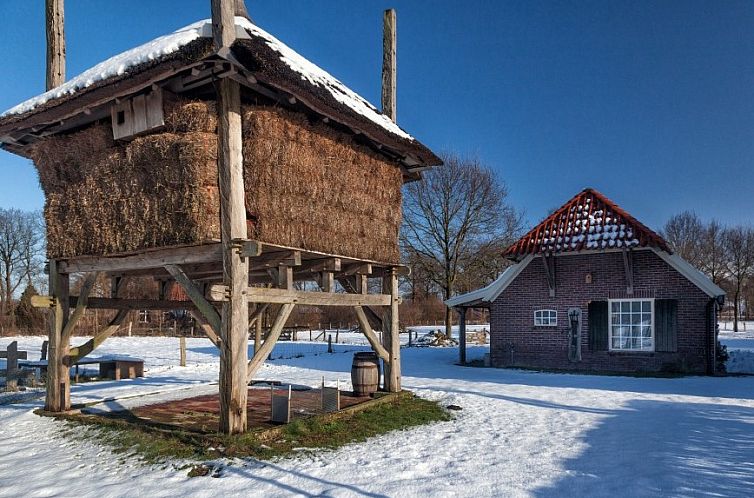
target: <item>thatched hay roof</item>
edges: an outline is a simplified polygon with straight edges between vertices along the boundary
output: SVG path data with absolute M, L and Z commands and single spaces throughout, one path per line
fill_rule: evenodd
M 442 163 L 435 154 L 399 127 L 368 102 L 328 73 L 306 59 L 268 33 L 244 18 L 236 17 L 237 39 L 232 48 L 232 55 L 239 64 L 253 75 L 259 83 L 292 95 L 308 109 L 364 135 L 376 143 L 387 147 L 415 165 L 430 166 Z M 190 65 L 216 55 L 211 46 L 211 20 L 204 20 L 115 56 L 95 66 L 57 88 L 21 103 L 0 115 L 0 140 L 14 132 L 45 125 L 67 117 L 109 97 L 128 95 L 129 89 L 136 91 L 150 81 L 162 81 Z

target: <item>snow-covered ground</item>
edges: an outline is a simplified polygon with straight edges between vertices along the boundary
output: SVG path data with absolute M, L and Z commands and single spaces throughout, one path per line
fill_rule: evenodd
M 592 496 L 754 496 L 754 377 L 637 378 L 543 373 L 455 366 L 455 348 L 403 348 L 404 386 L 426 397 L 462 407 L 455 420 L 383 436 L 359 445 L 272 462 L 248 460 L 227 462 L 221 478 L 188 478 L 185 470 L 176 470 L 173 465 L 144 466 L 86 440 L 65 436 L 63 424 L 33 415 L 41 400 L 0 406 L 0 496 L 186 496 L 249 495 L 284 496 L 524 496 L 547 497 Z M 111 338 L 100 351 L 144 357 L 147 369 L 145 379 L 84 384 L 72 387 L 73 402 L 110 399 L 109 405 L 129 404 L 208 391 L 217 378 L 218 355 L 206 339 L 188 340 L 188 367 L 180 368 L 177 338 Z M 313 385 L 325 379 L 349 381 L 351 352 L 313 354 L 308 351 L 304 356 L 268 361 L 258 377 Z M 41 338 L 17 338 L 34 359 L 41 345 Z M 316 346 L 305 342 L 280 345 L 291 350 Z M 473 347 L 470 356 L 481 356 L 487 348 Z M 0 350 L 13 339 L 0 337 Z M 360 346 L 337 345 L 336 350 L 354 349 Z
M 729 355 L 729 359 L 726 366 L 729 373 L 745 373 L 754 374 L 754 322 L 739 322 L 739 332 L 733 332 L 733 326 L 732 322 L 720 322 L 719 327 L 720 331 L 719 336 L 721 343 L 727 346 Z

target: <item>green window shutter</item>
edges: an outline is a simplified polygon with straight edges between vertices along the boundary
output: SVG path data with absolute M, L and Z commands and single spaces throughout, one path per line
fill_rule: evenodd
M 655 350 L 659 352 L 677 352 L 677 300 L 671 299 L 660 299 L 655 301 L 655 322 L 654 326 L 655 334 Z
M 591 301 L 588 306 L 589 338 L 589 347 L 591 351 L 604 351 L 608 350 L 608 336 L 609 324 L 608 301 Z

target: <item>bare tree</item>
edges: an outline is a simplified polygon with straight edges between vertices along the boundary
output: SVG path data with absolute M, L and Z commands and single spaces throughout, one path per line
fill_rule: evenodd
M 698 216 L 692 211 L 685 211 L 670 218 L 662 230 L 662 235 L 669 244 L 675 253 L 696 267 L 701 267 L 702 245 L 702 235 L 704 231 L 704 225 Z
M 14 310 L 12 304 L 14 296 L 22 283 L 29 285 L 43 272 L 44 238 L 40 212 L 26 212 L 15 209 L 0 209 L 0 316 L 4 317 L 10 315 L 12 323 Z
M 521 230 L 521 216 L 508 202 L 508 192 L 505 185 L 490 168 L 473 159 L 463 159 L 453 155 L 443 156 L 445 165 L 426 172 L 423 181 L 410 183 L 405 187 L 404 206 L 404 220 L 401 232 L 401 240 L 404 252 L 427 278 L 439 287 L 445 300 L 454 294 L 460 273 L 478 256 L 477 249 L 489 244 L 506 244 Z M 447 309 L 445 315 L 446 335 L 450 336 L 452 323 L 451 309 Z
M 727 271 L 733 292 L 734 314 L 733 330 L 737 333 L 742 290 L 754 272 L 754 229 L 739 226 L 725 229 L 722 236 Z
M 712 220 L 705 226 L 701 235 L 700 252 L 700 262 L 699 267 L 715 284 L 720 285 L 725 277 L 727 269 L 726 264 L 725 250 L 723 237 L 724 229 L 716 220 Z

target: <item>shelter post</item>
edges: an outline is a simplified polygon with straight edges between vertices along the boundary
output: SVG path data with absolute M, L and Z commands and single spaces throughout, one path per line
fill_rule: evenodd
M 52 412 L 62 412 L 70 409 L 70 384 L 69 367 L 67 360 L 69 345 L 69 340 L 63 332 L 68 320 L 69 312 L 69 275 L 60 273 L 58 264 L 56 260 L 49 260 L 49 291 L 52 298 L 52 305 L 50 309 L 50 325 L 48 343 L 48 360 L 45 410 Z
M 243 174 L 241 104 L 239 83 L 226 77 L 217 82 L 218 141 L 218 171 L 220 198 L 221 234 L 223 265 L 223 282 L 229 292 L 229 298 L 222 304 L 219 389 L 220 393 L 220 431 L 228 434 L 245 432 L 247 425 L 247 399 L 248 325 L 249 315 L 246 291 L 249 282 L 248 259 L 241 256 L 241 245 L 247 238 Z M 212 22 L 215 47 L 218 51 L 229 49 L 235 38 L 235 2 L 231 0 L 212 0 Z
M 462 365 L 466 364 L 466 316 L 467 308 L 463 307 L 460 307 L 456 309 L 459 315 L 459 363 Z
M 384 328 L 383 333 L 384 348 L 388 351 L 389 359 L 385 364 L 384 374 L 385 378 L 385 389 L 389 392 L 401 392 L 400 338 L 399 333 L 399 308 L 400 298 L 398 288 L 398 276 L 395 268 L 390 268 L 383 278 L 383 294 L 390 295 L 390 304 L 385 309 L 385 315 L 383 321 Z

